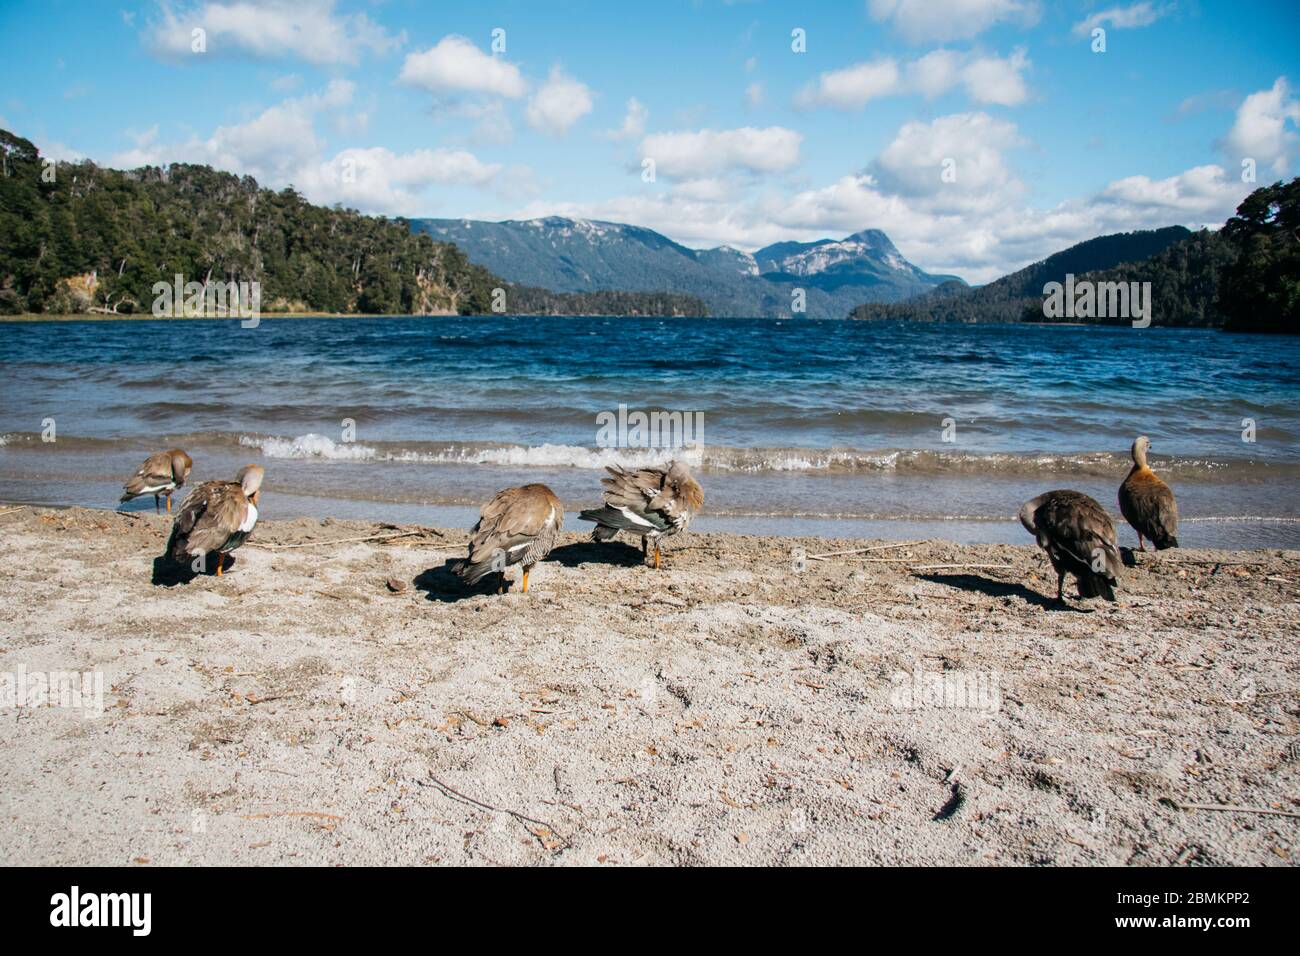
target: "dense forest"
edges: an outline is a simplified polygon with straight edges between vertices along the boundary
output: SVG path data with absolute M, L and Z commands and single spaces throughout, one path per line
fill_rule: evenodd
M 1237 250 L 1217 232 L 1202 230 L 1149 258 L 1109 269 L 1076 274 L 1076 284 L 1083 281 L 1102 282 L 1151 283 L 1152 324 L 1177 327 L 1223 327 L 1225 318 L 1218 305 L 1218 295 L 1225 271 L 1237 261 Z M 1095 324 L 1128 325 L 1130 318 L 1073 318 L 1057 320 L 1045 319 L 1040 286 L 1039 295 L 1026 305 L 1022 318 L 1028 322 L 1064 321 Z
M 1220 235 L 1238 250 L 1238 258 L 1224 272 L 1217 299 L 1218 310 L 1225 316 L 1227 330 L 1300 333 L 1300 178 L 1256 190 L 1239 205 L 1235 215 L 1225 223 Z
M 330 312 L 379 314 L 492 313 L 495 289 L 505 289 L 504 306 L 511 313 L 707 314 L 700 300 L 666 293 L 608 293 L 562 295 L 508 284 L 468 260 L 456 246 L 413 232 L 407 220 L 362 215 L 354 210 L 311 205 L 291 187 L 278 191 L 260 188 L 254 180 L 200 166 L 180 164 L 119 172 L 87 162 L 56 164 L 42 158 L 31 142 L 0 129 L 0 313 L 150 312 L 155 282 L 172 283 L 178 273 L 188 282 L 259 282 L 264 312 Z
M 1150 282 L 1154 326 L 1219 327 L 1232 331 L 1300 333 L 1300 178 L 1255 189 L 1238 207 L 1235 215 L 1218 231 L 1202 230 L 1193 234 L 1181 227 L 1103 237 L 1082 243 L 982 287 L 968 288 L 950 282 L 923 296 L 895 305 L 865 304 L 853 310 L 850 318 L 899 318 L 925 320 L 1129 323 L 1128 319 L 1045 318 L 1043 306 L 1045 283 L 1063 281 L 1066 273 L 1073 273 L 1076 282 Z M 1103 266 L 1096 260 L 1108 257 L 1114 261 Z

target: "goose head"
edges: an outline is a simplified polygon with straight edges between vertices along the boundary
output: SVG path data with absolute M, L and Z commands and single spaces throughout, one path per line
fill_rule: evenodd
M 254 464 L 248 464 L 237 473 L 236 477 L 245 495 L 254 505 L 258 505 L 258 497 L 260 488 L 264 475 L 264 470 L 261 466 Z
M 170 454 L 172 476 L 177 486 L 183 485 L 189 477 L 192 467 L 192 460 L 188 454 L 179 449 L 174 449 Z
M 1147 454 L 1151 446 L 1150 439 L 1144 435 L 1138 437 L 1133 443 L 1131 450 L 1131 455 L 1134 463 L 1141 467 L 1147 467 Z

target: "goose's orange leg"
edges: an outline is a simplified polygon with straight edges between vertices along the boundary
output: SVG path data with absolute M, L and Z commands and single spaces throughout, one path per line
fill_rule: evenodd
M 529 569 L 524 569 L 522 577 L 522 593 L 527 593 L 528 589 L 528 583 Z
M 218 551 L 217 558 L 218 564 L 216 573 L 218 577 L 222 576 L 224 561 L 224 555 Z
M 171 513 L 171 495 L 169 494 L 166 499 L 167 505 L 167 512 L 169 516 Z
M 654 568 L 657 570 L 661 568 L 661 553 L 659 545 L 656 543 L 654 559 Z

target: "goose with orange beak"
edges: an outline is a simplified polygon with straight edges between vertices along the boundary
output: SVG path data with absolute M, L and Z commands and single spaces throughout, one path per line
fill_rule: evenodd
M 202 556 L 206 568 L 206 555 L 217 555 L 217 576 L 222 576 L 225 555 L 241 546 L 251 535 L 258 519 L 258 500 L 265 469 L 252 463 L 240 470 L 233 481 L 212 481 L 201 484 L 186 497 L 175 519 L 168 545 L 168 552 L 176 563 L 192 563 L 195 558 Z

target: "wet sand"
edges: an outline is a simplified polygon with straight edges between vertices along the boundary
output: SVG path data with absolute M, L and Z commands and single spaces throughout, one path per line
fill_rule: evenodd
M 1059 609 L 1047 558 L 1034 547 L 927 542 L 802 562 L 796 556 L 876 546 L 882 542 L 691 533 L 669 543 L 664 571 L 648 569 L 630 544 L 592 545 L 578 529 L 531 575 L 529 593 L 466 592 L 444 565 L 462 554 L 465 530 L 308 519 L 262 522 L 227 574 L 181 581 L 159 561 L 169 522 L 152 514 L 0 507 L 0 633 L 0 674 L 83 671 L 103 675 L 102 706 L 0 708 L 0 862 L 8 864 L 822 864 L 1291 865 L 1300 849 L 1300 658 L 1296 657 L 1300 552 L 1183 550 L 1138 555 L 1122 579 L 1118 605 L 1073 600 Z M 1191 809 L 1190 803 L 1268 811 Z

